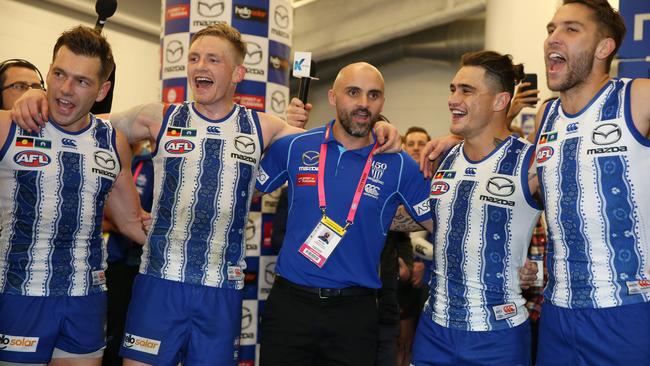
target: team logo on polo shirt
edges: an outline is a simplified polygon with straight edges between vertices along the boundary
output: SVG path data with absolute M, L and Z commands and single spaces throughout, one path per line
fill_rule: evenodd
M 299 166 L 298 169 L 300 171 L 308 171 L 317 172 L 318 170 L 319 152 L 311 150 L 303 153 L 301 157 L 302 166 Z
M 364 188 L 364 195 L 372 198 L 377 199 L 379 196 L 381 187 L 368 183 L 367 183 Z
M 373 181 L 371 182 L 379 184 L 383 184 L 385 183 L 381 180 L 387 168 L 388 168 L 387 163 L 383 162 L 373 161 L 372 163 L 372 167 L 369 177 L 368 175 L 368 180 Z
M 299 186 L 316 186 L 317 184 L 317 174 L 312 174 L 306 173 L 304 174 L 297 174 L 296 179 L 296 185 Z

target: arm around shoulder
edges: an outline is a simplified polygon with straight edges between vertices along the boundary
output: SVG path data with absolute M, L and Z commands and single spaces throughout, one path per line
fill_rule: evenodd
M 114 127 L 121 131 L 131 143 L 147 139 L 156 140 L 158 136 L 163 120 L 164 107 L 162 103 L 155 102 L 139 105 L 131 108 L 126 111 L 111 113 L 110 120 Z
M 275 116 L 261 112 L 258 113 L 258 114 L 262 131 L 264 145 L 264 149 L 282 137 L 293 134 L 304 132 L 304 130 L 300 128 L 291 126 L 283 120 Z

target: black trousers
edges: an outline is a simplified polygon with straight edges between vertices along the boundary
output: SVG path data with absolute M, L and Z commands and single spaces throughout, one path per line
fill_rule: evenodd
M 109 263 L 106 273 L 107 285 L 108 289 L 107 296 L 107 343 L 102 362 L 102 366 L 118 366 L 122 365 L 122 359 L 119 355 L 119 351 L 124 334 L 124 330 L 128 306 L 131 298 L 132 287 L 134 279 L 138 272 L 138 266 L 132 266 L 128 265 L 123 261 Z
M 275 283 L 265 305 L 261 326 L 260 366 L 300 365 L 305 366 L 347 365 L 354 366 L 374 366 L 376 359 L 379 327 L 375 294 L 356 296 L 341 296 L 322 299 L 316 295 Z

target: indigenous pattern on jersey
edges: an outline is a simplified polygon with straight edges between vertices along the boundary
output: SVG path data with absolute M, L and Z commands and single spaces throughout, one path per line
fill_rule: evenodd
M 430 296 L 425 308 L 425 314 L 442 326 L 459 330 L 480 331 L 507 329 L 522 324 L 528 315 L 519 285 L 518 268 L 525 263 L 528 244 L 540 211 L 529 190 L 527 175 L 534 149 L 532 145 L 522 139 L 509 136 L 489 155 L 481 161 L 473 162 L 464 155 L 462 143 L 451 150 L 434 176 L 431 191 L 431 210 L 437 225 L 434 235 L 435 245 L 434 275 L 430 283 Z
M 650 194 L 647 189 L 650 178 L 650 140 L 641 135 L 633 124 L 630 107 L 631 79 L 614 79 L 607 83 L 583 110 L 572 116 L 563 111 L 559 100 L 549 103 L 537 136 L 536 157 L 537 168 L 546 206 L 545 214 L 548 227 L 548 247 L 547 262 L 549 278 L 544 297 L 557 306 L 567 308 L 602 308 L 644 302 L 650 299 L 649 253 L 650 247 Z
M 255 112 L 237 104 L 227 116 L 219 120 L 211 120 L 200 114 L 192 103 L 169 106 L 165 113 L 154 157 L 154 187 L 153 224 L 144 252 L 140 272 L 160 278 L 194 284 L 241 289 L 243 285 L 245 263 L 244 232 L 263 145 L 258 116 Z
M 51 121 L 39 133 L 29 133 L 12 125 L 6 142 L 0 151 L 0 219 L 2 230 L 0 234 L 0 293 L 33 296 L 82 296 L 105 291 L 105 251 L 102 246 L 101 227 L 105 200 L 121 168 L 115 142 L 116 134 L 111 124 L 91 116 L 91 122 L 87 128 L 74 133 L 64 131 Z

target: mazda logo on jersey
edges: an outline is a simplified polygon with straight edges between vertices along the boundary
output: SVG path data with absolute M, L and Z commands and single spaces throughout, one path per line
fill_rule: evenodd
M 285 96 L 281 91 L 277 90 L 271 94 L 271 108 L 275 113 L 282 114 L 285 112 L 286 104 L 286 100 Z
M 181 60 L 183 56 L 183 45 L 180 41 L 176 40 L 171 40 L 168 44 L 166 48 L 165 56 L 168 63 L 175 63 Z
M 51 161 L 51 158 L 46 154 L 41 152 L 29 150 L 30 151 L 24 151 L 17 153 L 14 157 L 14 162 L 21 166 L 30 167 L 40 167 L 48 165 Z
M 253 321 L 253 317 L 251 311 L 248 307 L 244 306 L 242 308 L 242 316 L 241 327 L 242 331 L 247 329 L 251 326 Z
M 105 151 L 95 151 L 94 156 L 94 160 L 97 165 L 104 169 L 113 170 L 114 170 L 116 166 L 116 162 L 111 155 L 111 154 Z
M 513 181 L 507 178 L 503 177 L 491 177 L 487 183 L 486 188 L 488 192 L 496 196 L 502 197 L 506 197 L 512 195 L 515 190 L 515 186 Z
M 214 17 L 221 15 L 224 11 L 225 5 L 223 0 L 217 1 L 210 1 L 204 0 L 198 2 L 197 8 L 199 15 L 209 18 Z
M 256 65 L 260 64 L 263 58 L 263 52 L 262 47 L 258 44 L 254 42 L 246 42 L 246 52 L 244 60 L 244 64 L 249 66 Z
M 271 287 L 274 282 L 275 274 L 275 267 L 276 263 L 274 260 L 273 262 L 269 262 L 266 266 L 264 272 L 264 279 L 267 285 Z
M 165 149 L 168 153 L 173 154 L 184 154 L 192 151 L 195 147 L 194 143 L 188 140 L 182 139 L 173 139 L 175 140 L 168 141 L 165 145 Z
M 302 164 L 308 166 L 313 166 L 318 164 L 319 156 L 319 152 L 315 151 L 307 151 L 302 154 Z
M 240 135 L 241 136 L 237 136 L 234 140 L 234 145 L 237 150 L 242 153 L 247 154 L 251 154 L 255 152 L 255 145 L 254 141 L 251 137 Z
M 276 25 L 281 28 L 286 29 L 289 25 L 289 12 L 287 8 L 284 6 L 280 5 L 275 8 L 274 15 L 274 20 Z
M 622 136 L 621 130 L 619 126 L 613 123 L 604 123 L 594 129 L 592 133 L 592 142 L 597 145 L 607 145 L 615 143 L 619 141 Z

